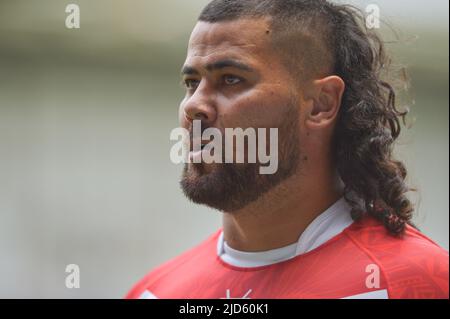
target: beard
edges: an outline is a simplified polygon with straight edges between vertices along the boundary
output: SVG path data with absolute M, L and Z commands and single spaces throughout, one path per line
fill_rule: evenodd
M 300 155 L 299 142 L 299 124 L 297 104 L 292 102 L 288 107 L 281 123 L 271 127 L 277 127 L 279 132 L 278 163 L 278 170 L 273 174 L 260 174 L 260 163 L 227 163 L 216 163 L 208 173 L 204 168 L 204 163 L 197 164 L 191 163 L 186 163 L 184 167 L 180 184 L 185 196 L 189 198 L 192 202 L 199 204 L 203 204 L 223 212 L 231 212 L 239 210 L 256 200 L 286 179 L 296 173 L 298 167 Z

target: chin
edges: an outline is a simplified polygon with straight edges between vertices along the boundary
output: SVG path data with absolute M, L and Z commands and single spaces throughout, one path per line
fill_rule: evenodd
M 258 178 L 255 169 L 252 165 L 244 165 L 228 164 L 214 165 L 208 164 L 209 172 L 205 172 L 204 167 L 198 164 L 192 165 L 188 163 L 185 167 L 180 184 L 185 196 L 194 203 L 205 205 L 223 212 L 231 212 L 239 210 L 243 208 L 258 198 L 263 193 L 262 189 L 265 185 L 258 182 Z

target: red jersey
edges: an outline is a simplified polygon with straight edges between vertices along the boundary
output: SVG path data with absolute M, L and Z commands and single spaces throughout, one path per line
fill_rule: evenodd
M 217 243 L 222 233 L 221 229 L 196 247 L 155 269 L 142 279 L 128 294 L 125 298 L 162 298 L 197 299 L 210 298 L 262 298 L 266 299 L 279 298 L 406 298 L 449 298 L 449 257 L 447 252 L 417 230 L 408 226 L 404 235 L 400 238 L 390 236 L 384 226 L 369 216 L 359 222 L 353 222 L 339 233 L 312 250 L 279 263 L 256 267 L 239 267 L 227 263 L 217 255 Z

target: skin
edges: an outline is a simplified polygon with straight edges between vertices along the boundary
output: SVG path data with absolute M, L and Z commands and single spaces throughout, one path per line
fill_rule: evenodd
M 183 68 L 185 72 L 183 77 L 187 87 L 186 95 L 180 105 L 179 118 L 181 127 L 189 129 L 194 119 L 201 119 L 207 126 L 222 129 L 240 127 L 274 127 L 270 124 L 282 122 L 287 110 L 279 105 L 288 105 L 294 96 L 298 108 L 299 140 L 292 143 L 300 143 L 301 157 L 297 172 L 243 208 L 232 212 L 223 212 L 223 226 L 224 238 L 230 247 L 238 250 L 252 252 L 263 251 L 282 247 L 297 242 L 298 238 L 309 224 L 343 195 L 343 185 L 337 173 L 331 154 L 331 141 L 345 85 L 338 76 L 324 76 L 326 69 L 312 77 L 299 80 L 293 77 L 272 44 L 272 32 L 268 18 L 258 18 L 214 23 L 198 22 L 193 30 L 189 43 L 187 57 Z M 189 164 L 190 175 L 192 179 L 216 169 L 215 163 L 206 165 L 200 170 Z M 230 65 L 229 61 L 237 62 L 245 68 Z

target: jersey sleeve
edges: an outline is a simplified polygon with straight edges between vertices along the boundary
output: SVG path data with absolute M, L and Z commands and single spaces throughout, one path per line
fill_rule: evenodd
M 346 232 L 352 239 L 370 258 L 374 263 L 380 267 L 381 272 L 387 283 L 389 298 L 396 299 L 449 299 L 449 256 L 448 252 L 439 246 L 430 239 L 412 227 L 408 226 L 403 236 L 398 238 L 389 235 L 382 225 L 374 225 L 358 230 Z

